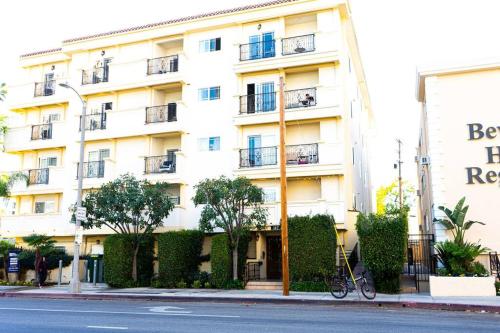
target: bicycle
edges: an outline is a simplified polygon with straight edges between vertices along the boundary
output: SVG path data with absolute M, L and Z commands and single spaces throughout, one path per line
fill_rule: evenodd
M 348 292 L 353 292 L 359 284 L 362 293 L 364 297 L 370 300 L 374 299 L 376 296 L 376 291 L 374 286 L 368 282 L 366 275 L 366 271 L 363 271 L 360 276 L 355 277 L 356 284 L 353 283 L 352 279 L 345 274 L 337 275 L 332 277 L 332 280 L 329 286 L 330 292 L 332 296 L 338 299 L 342 299 L 346 296 Z

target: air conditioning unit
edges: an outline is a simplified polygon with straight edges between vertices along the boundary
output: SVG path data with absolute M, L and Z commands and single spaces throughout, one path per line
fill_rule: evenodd
M 430 163 L 430 157 L 426 156 L 422 156 L 420 159 L 420 164 L 423 165 L 429 165 Z

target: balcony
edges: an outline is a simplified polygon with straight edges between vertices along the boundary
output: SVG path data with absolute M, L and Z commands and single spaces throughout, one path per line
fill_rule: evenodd
M 95 84 L 103 82 L 108 82 L 109 80 L 109 66 L 102 66 L 100 67 L 96 67 L 90 70 L 83 70 L 82 73 L 82 80 L 81 85 Z
M 316 88 L 307 88 L 303 89 L 289 90 L 284 92 L 285 109 L 291 109 L 296 108 L 316 106 L 317 101 L 316 100 Z
M 249 95 L 240 96 L 240 114 L 251 114 L 263 112 L 276 111 L 276 92 L 268 92 L 270 93 L 265 93 Z
M 177 172 L 176 171 L 176 158 L 175 153 L 171 155 L 165 155 L 145 157 L 145 164 L 144 173 L 147 174 L 173 173 Z
M 94 161 L 84 162 L 83 165 L 83 178 L 102 178 L 104 177 L 105 167 L 105 163 L 104 159 L 99 161 Z M 78 178 L 78 168 L 79 164 L 77 164 L 77 180 Z
M 312 34 L 305 35 L 292 37 L 282 39 L 282 54 L 283 56 L 295 54 L 298 54 L 315 51 L 315 36 L 316 35 Z
M 51 96 L 55 94 L 55 90 L 56 84 L 55 80 L 51 80 L 47 81 L 41 82 L 36 82 L 35 85 L 34 93 L 34 97 L 49 96 Z
M 107 115 L 105 111 L 101 113 L 96 113 L 88 115 L 85 116 L 85 129 L 86 131 L 90 131 L 106 129 L 106 119 Z M 82 116 L 80 116 L 80 129 L 79 129 L 81 132 L 81 120 Z
M 52 139 L 52 123 L 48 123 L 46 124 L 32 125 L 31 130 L 31 140 L 45 140 Z
M 152 123 L 167 122 L 172 122 L 177 121 L 177 103 L 169 103 L 166 105 L 164 105 L 149 107 L 146 108 L 146 124 Z
M 344 227 L 346 211 L 345 210 L 345 205 L 343 201 L 330 201 L 322 199 L 315 200 L 295 201 L 288 201 L 288 216 L 305 216 L 319 214 L 324 214 L 333 215 L 338 229 L 343 229 Z M 262 206 L 268 211 L 267 223 L 272 226 L 280 226 L 281 212 L 279 204 L 266 203 Z
M 263 41 L 245 44 L 240 44 L 240 61 L 254 60 L 259 59 L 275 57 L 275 40 L 270 40 L 268 41 Z
M 173 55 L 169 56 L 161 57 L 158 58 L 148 59 L 147 64 L 147 75 L 160 74 L 170 73 L 174 72 L 178 72 L 179 59 L 178 55 Z
M 240 149 L 240 168 L 256 167 L 270 165 L 276 165 L 278 161 L 278 147 L 275 146 L 271 147 L 267 147 L 244 149 Z M 318 143 L 312 144 L 290 145 L 286 145 L 286 164 L 290 165 L 317 164 L 319 162 L 318 153 Z
M 49 168 L 42 168 L 40 169 L 32 169 L 28 170 L 28 185 L 47 184 L 49 183 Z

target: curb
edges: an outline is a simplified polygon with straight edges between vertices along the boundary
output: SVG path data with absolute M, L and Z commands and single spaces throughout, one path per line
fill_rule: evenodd
M 0 297 L 25 298 L 58 299 L 100 300 L 118 300 L 141 301 L 180 302 L 205 302 L 218 303 L 271 304 L 294 305 L 342 306 L 384 307 L 453 311 L 485 312 L 494 313 L 500 313 L 500 306 L 492 305 L 460 304 L 452 303 L 437 303 L 421 302 L 399 301 L 382 301 L 332 300 L 295 299 L 271 298 L 256 298 L 228 297 L 198 296 L 175 296 L 143 295 L 121 295 L 99 294 L 73 294 L 35 293 L 1 292 Z

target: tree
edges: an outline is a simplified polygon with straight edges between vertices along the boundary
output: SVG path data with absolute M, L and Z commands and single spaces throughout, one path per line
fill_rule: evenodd
M 6 281 L 9 281 L 7 269 L 7 263 L 8 259 L 9 251 L 10 250 L 15 248 L 14 244 L 5 240 L 0 240 L 0 256 L 2 256 L 4 272 L 4 274 Z
M 10 190 L 15 183 L 19 181 L 23 181 L 23 182 L 27 183 L 29 178 L 27 174 L 23 172 L 15 172 L 9 175 L 0 175 L 0 198 L 3 197 L 8 197 L 10 194 Z
M 469 220 L 465 222 L 465 219 L 469 206 L 464 206 L 466 198 L 464 197 L 459 200 L 459 201 L 454 207 L 453 211 L 443 206 L 439 206 L 438 209 L 445 213 L 447 218 L 439 219 L 434 219 L 434 222 L 441 224 L 445 229 L 451 231 L 453 235 L 455 243 L 459 245 L 464 245 L 465 232 L 474 224 L 479 224 L 484 225 L 484 222 L 474 221 Z
M 52 239 L 52 237 L 40 234 L 31 234 L 31 235 L 23 237 L 23 241 L 27 243 L 28 245 L 36 250 L 39 250 L 42 255 L 48 254 L 50 252 L 54 249 L 55 240 Z
M 204 205 L 201 213 L 200 224 L 200 230 L 207 232 L 211 232 L 215 229 L 219 228 L 224 230 L 228 236 L 230 249 L 232 253 L 233 280 L 238 279 L 238 245 L 243 234 L 254 228 L 260 229 L 266 224 L 267 216 L 267 211 L 260 206 L 263 202 L 263 193 L 262 189 L 252 184 L 249 179 L 242 177 L 232 179 L 223 176 L 213 179 L 206 179 L 198 183 L 195 187 L 196 192 L 193 199 L 195 206 Z
M 399 185 L 397 179 L 387 186 L 382 186 L 377 190 L 376 195 L 377 214 L 382 214 L 394 212 L 399 212 Z M 406 183 L 408 182 L 403 182 L 403 208 L 408 211 L 413 204 L 415 189 L 410 185 Z
M 169 187 L 167 183 L 160 182 L 153 184 L 145 180 L 138 180 L 133 175 L 125 174 L 116 179 L 105 184 L 98 189 L 87 194 L 81 205 L 87 209 L 87 221 L 82 222 L 82 226 L 87 229 L 107 227 L 117 233 L 131 236 L 134 250 L 132 265 L 132 279 L 137 283 L 137 256 L 141 242 L 163 224 L 164 219 L 168 217 L 174 206 L 167 192 Z

